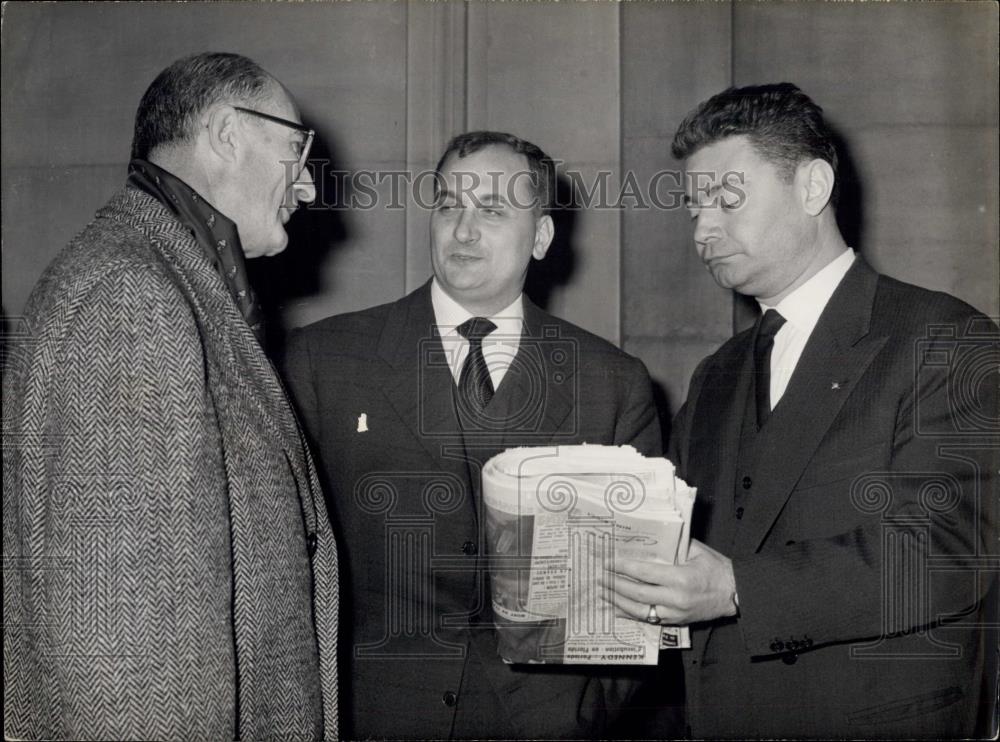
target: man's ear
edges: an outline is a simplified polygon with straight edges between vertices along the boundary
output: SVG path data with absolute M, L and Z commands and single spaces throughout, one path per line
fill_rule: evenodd
M 800 166 L 797 175 L 802 200 L 801 201 L 804 211 L 811 216 L 818 216 L 827 206 L 832 195 L 835 183 L 835 176 L 832 166 L 825 160 L 818 158 Z
M 536 219 L 536 227 L 534 243 L 532 251 L 532 257 L 539 261 L 544 258 L 551 244 L 554 234 L 554 225 L 551 216 L 544 215 Z
M 237 159 L 240 143 L 237 133 L 239 123 L 237 119 L 238 112 L 232 107 L 227 105 L 215 106 L 210 112 L 206 127 L 209 147 L 213 153 L 225 162 L 233 162 Z

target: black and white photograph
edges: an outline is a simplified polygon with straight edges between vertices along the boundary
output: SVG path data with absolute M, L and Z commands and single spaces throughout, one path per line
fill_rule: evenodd
M 5 2 L 1 5 L 3 578 L 4 738 L 20 740 L 998 739 L 1000 721 L 1000 6 L 990 0 L 352 0 L 153 2 Z

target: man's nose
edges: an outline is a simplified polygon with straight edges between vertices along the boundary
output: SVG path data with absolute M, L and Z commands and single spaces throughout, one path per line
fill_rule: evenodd
M 714 208 L 710 206 L 709 207 L 698 209 L 695 213 L 694 219 L 695 223 L 694 236 L 694 240 L 698 245 L 702 245 L 717 236 L 719 232 Z
M 454 234 L 457 241 L 463 243 L 470 243 L 476 241 L 479 236 L 479 232 L 475 218 L 475 210 L 472 208 L 462 208 L 457 222 Z
M 312 174 L 308 165 L 304 165 L 292 187 L 293 197 L 293 202 L 311 203 L 315 201 L 316 197 L 316 190 Z

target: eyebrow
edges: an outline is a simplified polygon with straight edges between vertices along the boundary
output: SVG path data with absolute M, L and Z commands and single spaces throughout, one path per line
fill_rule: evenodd
M 473 202 L 475 206 L 500 205 L 508 206 L 510 205 L 506 198 L 501 194 L 495 193 L 490 193 L 479 196 L 470 192 L 466 192 L 469 197 Z M 456 193 L 451 190 L 446 188 L 439 191 L 439 200 L 443 201 L 449 199 L 458 202 L 458 197 Z
M 497 205 L 497 204 L 506 206 L 509 205 L 508 201 L 503 195 L 495 193 L 489 193 L 480 198 L 473 195 L 473 197 L 478 201 L 479 205 Z
M 711 186 L 706 190 L 698 188 L 697 193 L 703 193 L 711 200 L 722 188 L 724 184 L 719 183 Z M 689 195 L 686 192 L 683 197 L 683 200 L 685 207 L 691 207 L 693 201 Z

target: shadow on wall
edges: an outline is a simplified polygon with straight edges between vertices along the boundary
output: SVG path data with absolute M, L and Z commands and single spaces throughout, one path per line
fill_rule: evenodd
M 542 261 L 531 260 L 525 284 L 525 292 L 532 301 L 544 310 L 548 310 L 553 290 L 570 282 L 574 271 L 575 263 L 574 236 L 580 200 L 572 182 L 561 174 L 556 179 L 555 207 L 550 212 L 554 225 L 554 237 L 546 256 Z
M 282 359 L 289 328 L 285 326 L 283 309 L 289 303 L 332 290 L 321 282 L 327 273 L 321 269 L 336 250 L 348 241 L 350 233 L 344 209 L 335 205 L 350 203 L 350 193 L 341 192 L 348 186 L 349 178 L 337 178 L 331 174 L 344 172 L 336 153 L 335 139 L 327 132 L 318 128 L 310 159 L 324 165 L 311 171 L 323 180 L 317 183 L 317 199 L 311 207 L 301 206 L 286 226 L 290 246 L 279 255 L 247 261 L 248 275 L 264 311 L 267 330 L 266 352 L 276 363 Z
M 831 126 L 833 136 L 839 159 L 838 175 L 840 184 L 839 203 L 837 209 L 837 222 L 846 244 L 864 255 L 864 240 L 865 224 L 863 204 L 863 185 L 848 143 L 839 130 Z

